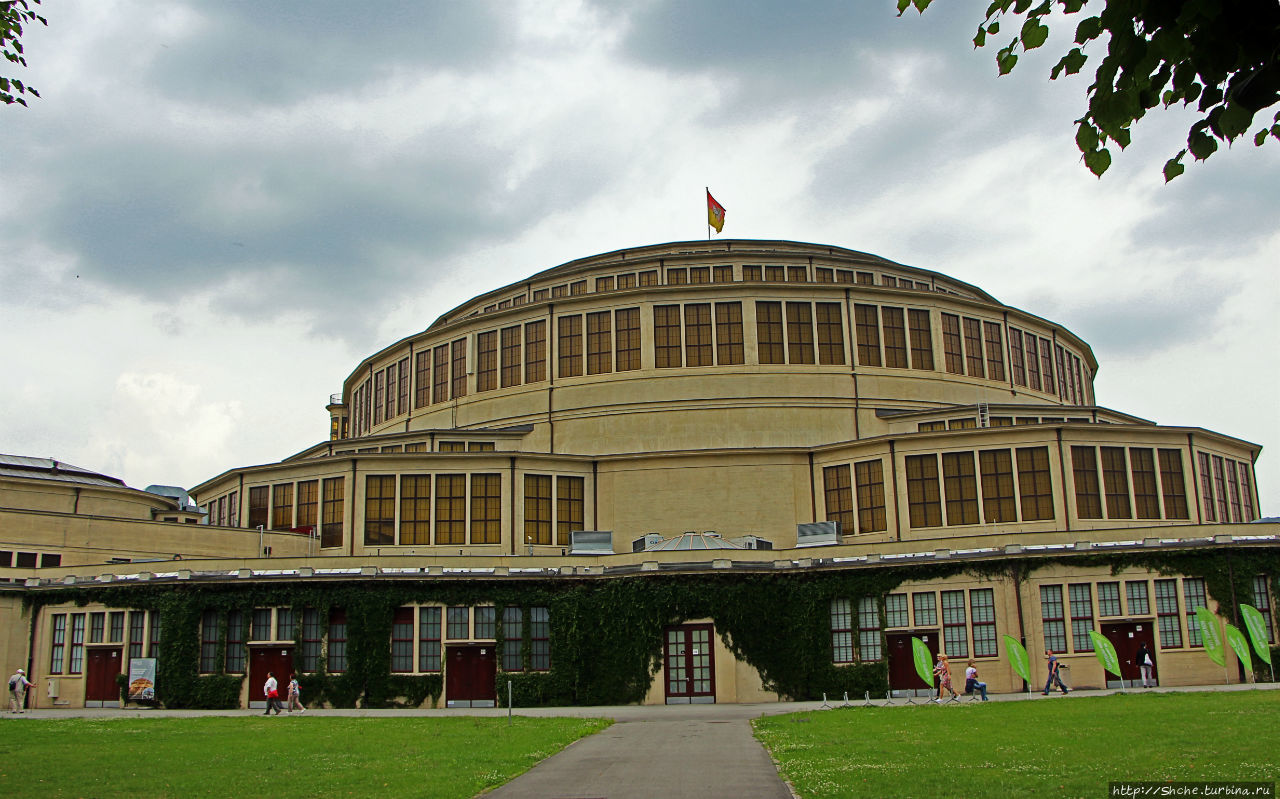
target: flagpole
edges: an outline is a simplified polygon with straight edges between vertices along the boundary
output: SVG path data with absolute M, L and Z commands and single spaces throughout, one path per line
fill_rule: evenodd
M 710 218 L 708 214 L 707 227 L 708 241 L 712 240 L 711 239 L 711 231 Z M 709 186 L 705 186 L 705 193 L 709 201 Z

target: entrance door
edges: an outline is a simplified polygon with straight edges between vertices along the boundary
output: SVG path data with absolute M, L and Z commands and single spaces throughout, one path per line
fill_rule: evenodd
M 121 648 L 92 648 L 87 650 L 86 678 L 85 683 L 85 707 L 119 707 L 120 690 L 115 676 L 121 673 Z
M 270 646 L 249 647 L 249 679 L 248 692 L 250 708 L 266 708 L 266 700 L 263 694 L 263 687 L 268 677 L 268 673 L 273 673 L 277 681 L 279 697 L 283 707 L 287 699 L 287 688 L 293 668 L 293 654 L 291 646 L 274 645 Z
M 713 640 L 713 626 L 708 623 L 667 628 L 664 651 L 666 695 L 666 704 L 715 703 Z
M 886 634 L 886 640 L 890 689 L 895 692 L 900 691 L 909 692 L 913 695 L 930 695 L 931 691 L 915 670 L 913 648 L 911 641 L 912 637 L 919 637 L 929 649 L 932 661 L 936 662 L 936 657 L 938 650 L 938 635 L 932 631 L 913 635 L 900 633 Z
M 494 707 L 496 698 L 496 665 L 495 650 L 492 645 L 448 646 L 445 670 L 445 681 L 446 707 Z
M 1127 685 L 1132 685 L 1136 681 L 1140 684 L 1141 676 L 1140 665 L 1137 661 L 1137 650 L 1142 643 L 1146 643 L 1148 649 L 1157 663 L 1157 668 L 1152 671 L 1158 685 L 1158 660 L 1155 654 L 1155 646 L 1153 625 L 1149 622 L 1101 623 L 1101 633 L 1115 648 L 1119 662 L 1121 674 Z M 1116 682 L 1113 675 L 1108 674 L 1107 679 L 1109 688 Z

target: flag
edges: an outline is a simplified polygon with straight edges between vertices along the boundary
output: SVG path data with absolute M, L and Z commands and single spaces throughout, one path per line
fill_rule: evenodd
M 721 233 L 725 220 L 725 209 L 712 196 L 707 189 L 708 224 L 715 229 L 717 233 Z
M 1106 671 L 1122 678 L 1117 652 L 1109 640 L 1096 631 L 1090 630 L 1088 634 L 1094 646 L 1097 659 Z
M 1247 631 L 1260 660 L 1269 664 L 1271 663 L 1270 645 L 1268 641 L 1266 622 L 1260 611 L 1248 604 L 1240 604 L 1240 611 Z
M 917 637 L 912 637 L 913 656 L 915 668 L 918 675 L 931 689 L 934 685 L 933 676 L 933 658 L 926 644 Z
M 1213 662 L 1220 666 L 1225 666 L 1225 657 L 1221 632 L 1216 617 L 1208 608 L 1203 606 L 1196 609 L 1195 616 L 1198 623 L 1205 653 Z
M 1029 660 L 1027 652 L 1018 640 L 1007 634 L 1003 636 L 1005 643 L 1007 655 L 1011 665 L 1015 671 L 1023 680 L 1030 682 Z
M 1240 661 L 1244 666 L 1246 673 L 1253 671 L 1253 666 L 1249 648 L 1249 644 L 1243 633 L 1233 625 L 1229 623 L 1225 626 L 1226 632 L 1225 636 L 1228 644 L 1235 653 Z

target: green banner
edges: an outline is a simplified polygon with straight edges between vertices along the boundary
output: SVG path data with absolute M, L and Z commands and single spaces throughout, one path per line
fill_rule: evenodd
M 918 638 L 912 636 L 912 643 L 915 669 L 921 678 L 931 689 L 934 685 L 933 674 L 933 662 L 932 655 L 927 646 Z
M 1028 653 L 1018 640 L 1007 634 L 1003 636 L 1009 661 L 1015 672 L 1025 681 L 1030 682 L 1030 667 Z
M 1253 667 L 1248 642 L 1244 634 L 1235 626 L 1228 623 L 1226 626 L 1226 641 L 1244 666 L 1247 673 L 1251 672 Z
M 1106 671 L 1111 673 L 1118 677 L 1122 677 L 1117 653 L 1110 641 L 1098 632 L 1090 630 L 1089 636 L 1093 643 L 1097 659 Z
M 1208 657 L 1219 666 L 1225 666 L 1225 655 L 1221 633 L 1217 618 L 1207 607 L 1198 607 L 1195 612 L 1196 619 L 1198 623 L 1205 652 Z
M 1249 604 L 1241 604 L 1240 609 L 1244 624 L 1254 648 L 1260 660 L 1270 665 L 1271 661 L 1270 645 L 1268 641 L 1267 626 L 1265 619 L 1259 610 Z

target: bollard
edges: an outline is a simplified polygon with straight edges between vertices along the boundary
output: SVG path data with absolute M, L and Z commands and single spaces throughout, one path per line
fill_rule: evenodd
M 508 682 L 508 726 L 512 726 L 512 682 L 510 679 Z
M 823 694 L 823 701 L 820 707 L 822 709 L 830 709 L 831 707 L 828 702 L 827 696 L 825 692 Z

